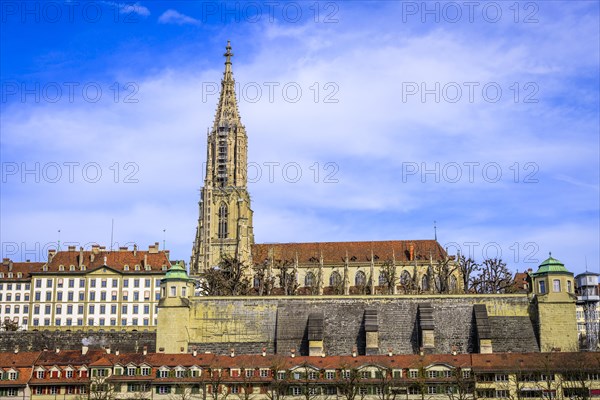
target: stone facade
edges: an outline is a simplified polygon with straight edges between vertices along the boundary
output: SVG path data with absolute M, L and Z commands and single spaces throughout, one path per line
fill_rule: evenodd
M 23 331 L 21 332 L 0 332 L 0 352 L 12 352 L 17 349 L 20 351 L 41 351 L 45 349 L 52 350 L 58 349 L 69 350 L 79 350 L 84 346 L 91 348 L 109 348 L 126 352 L 140 352 L 146 347 L 147 351 L 151 352 L 156 350 L 156 332 L 134 332 L 130 331 L 122 332 L 77 331 Z
M 536 329 L 530 315 L 529 298 L 525 295 L 504 295 L 500 296 L 478 295 L 434 296 L 324 296 L 314 297 L 300 296 L 278 297 L 194 297 L 161 315 L 169 315 L 168 326 L 162 327 L 160 318 L 156 346 L 166 352 L 208 351 L 225 354 L 232 348 L 243 354 L 259 354 L 264 347 L 268 352 L 309 355 L 309 316 L 319 313 L 323 315 L 322 352 L 327 355 L 347 355 L 355 351 L 359 354 L 385 354 L 390 351 L 396 354 L 413 354 L 422 351 L 433 353 L 470 353 L 479 351 L 474 305 L 485 304 L 489 323 L 494 334 L 490 337 L 494 352 L 513 351 L 540 351 L 535 333 Z M 420 316 L 424 307 L 431 308 L 431 342 L 425 342 Z M 366 324 L 366 315 L 376 315 L 377 324 Z M 178 326 L 178 342 L 174 340 L 174 326 Z M 504 326 L 514 327 L 514 332 L 501 328 Z M 377 341 L 376 347 L 371 343 L 375 336 Z

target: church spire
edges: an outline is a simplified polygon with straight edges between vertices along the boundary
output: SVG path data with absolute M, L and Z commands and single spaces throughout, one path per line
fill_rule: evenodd
M 231 57 L 235 54 L 231 53 L 232 48 L 229 40 L 226 47 L 226 52 L 223 56 L 226 58 L 225 67 L 221 84 L 221 91 L 213 128 L 216 130 L 220 127 L 240 126 L 241 124 L 235 91 L 235 81 L 233 77 Z

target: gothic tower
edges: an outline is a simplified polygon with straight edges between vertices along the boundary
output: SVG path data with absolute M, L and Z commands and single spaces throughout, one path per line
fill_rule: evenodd
M 197 275 L 205 269 L 216 266 L 223 256 L 231 256 L 250 264 L 251 260 L 251 247 L 254 241 L 252 223 L 253 212 L 250 207 L 250 198 L 247 188 L 247 135 L 240 119 L 235 91 L 235 84 L 231 66 L 232 48 L 228 40 L 225 55 L 225 69 L 221 83 L 221 91 L 213 126 L 208 134 L 207 143 L 207 158 L 205 179 L 199 204 L 199 220 L 191 260 L 190 271 L 192 275 Z

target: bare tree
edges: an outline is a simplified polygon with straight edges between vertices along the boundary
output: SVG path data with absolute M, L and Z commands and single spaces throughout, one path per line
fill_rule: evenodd
M 275 277 L 270 273 L 268 265 L 268 259 L 264 262 L 259 264 L 255 264 L 254 269 L 254 288 L 259 296 L 266 295 L 271 295 L 272 292 L 275 285 Z
M 344 400 L 352 400 L 363 399 L 366 393 L 363 388 L 363 383 L 361 380 L 360 372 L 357 368 L 344 364 L 340 368 L 337 384 L 338 393 Z
M 475 384 L 474 379 L 470 370 L 464 370 L 460 368 L 453 368 L 450 381 L 446 385 L 445 392 L 449 400 L 473 400 L 474 398 Z
M 378 282 L 383 286 L 382 289 L 383 294 L 394 294 L 394 290 L 397 284 L 398 279 L 397 276 L 397 270 L 391 261 L 387 260 L 381 265 L 380 270 L 381 282 Z
M 288 374 L 286 367 L 286 363 L 284 358 L 280 357 L 275 357 L 271 366 L 271 379 L 267 387 L 267 391 L 266 396 L 269 400 L 284 400 L 287 394 L 289 385 Z
M 17 321 L 12 320 L 6 317 L 0 326 L 0 331 L 16 331 L 20 330 L 20 326 Z
M 451 290 L 450 283 L 452 278 L 459 267 L 458 263 L 454 263 L 452 259 L 447 258 L 444 260 L 439 260 L 431 269 L 434 277 L 435 287 L 435 291 L 439 293 L 449 293 Z
M 474 291 L 474 284 L 475 274 L 479 271 L 481 266 L 475 262 L 472 258 L 467 258 L 463 255 L 460 255 L 458 262 L 458 266 L 462 280 L 463 288 L 464 292 L 467 293 Z
M 108 376 L 101 376 L 95 375 L 90 378 L 90 382 L 88 387 L 87 394 L 82 395 L 78 396 L 83 400 L 115 400 L 117 396 L 118 389 L 120 389 L 120 384 L 114 384 L 110 382 Z
M 206 399 L 213 400 L 226 400 L 229 394 L 226 386 L 224 377 L 223 370 L 216 368 L 208 367 L 202 375 L 201 381 L 203 385 L 203 389 Z
M 208 269 L 201 273 L 200 280 L 200 289 L 203 294 L 209 296 L 230 296 L 245 295 L 249 294 L 251 287 L 249 276 L 249 267 L 243 262 L 234 257 L 224 256 L 218 266 Z
M 318 386 L 318 380 L 320 376 L 320 371 L 306 363 L 304 363 L 291 371 L 290 384 L 290 389 L 298 388 L 301 396 L 306 400 L 313 400 L 321 396 L 322 393 L 320 384 Z
M 484 260 L 479 271 L 479 273 L 474 280 L 474 286 L 477 293 L 492 294 L 503 293 L 513 285 L 513 275 L 502 260 L 494 258 Z
M 296 274 L 296 270 L 292 264 L 289 260 L 277 261 L 275 267 L 278 272 L 279 285 L 282 290 L 284 295 L 295 295 L 299 285 Z

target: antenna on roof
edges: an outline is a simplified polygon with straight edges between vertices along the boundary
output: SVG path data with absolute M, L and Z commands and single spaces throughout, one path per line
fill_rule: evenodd
M 588 271 L 587 256 L 584 256 L 585 264 L 585 270 L 587 274 Z
M 434 221 L 434 238 L 436 242 L 437 240 L 437 229 L 436 222 L 434 219 L 433 223 Z
M 58 229 L 58 236 L 57 247 L 57 251 L 60 251 L 60 235 L 61 231 L 62 230 Z
M 110 251 L 114 250 L 113 249 L 113 242 L 114 224 L 114 218 L 112 218 L 111 221 L 111 230 L 110 247 Z
M 163 251 L 166 250 L 166 245 L 165 247 L 166 239 L 166 228 L 164 228 L 163 231 Z

